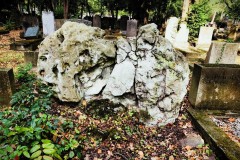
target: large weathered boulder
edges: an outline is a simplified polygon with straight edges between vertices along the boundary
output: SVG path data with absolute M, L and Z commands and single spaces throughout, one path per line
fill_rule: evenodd
M 52 85 L 57 94 L 58 98 L 63 101 L 79 102 L 82 98 L 89 100 L 96 97 L 109 99 L 114 102 L 121 103 L 126 106 L 132 105 L 136 106 L 140 109 L 148 112 L 152 118 L 146 124 L 153 125 L 164 125 L 168 123 L 172 123 L 178 115 L 181 103 L 187 91 L 186 89 L 189 79 L 189 71 L 187 62 L 182 54 L 174 50 L 170 42 L 160 36 L 156 24 L 149 24 L 140 28 L 138 35 L 135 39 L 127 39 L 121 38 L 115 41 L 108 41 L 103 38 L 104 31 L 98 28 L 92 27 L 88 27 L 83 24 L 79 24 L 71 22 L 66 22 L 62 27 L 51 36 L 46 38 L 39 47 L 39 59 L 38 66 L 39 78 Z

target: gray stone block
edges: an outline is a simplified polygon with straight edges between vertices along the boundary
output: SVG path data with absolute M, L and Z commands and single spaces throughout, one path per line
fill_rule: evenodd
M 228 64 L 205 64 L 201 65 L 195 64 L 192 77 L 191 86 L 189 96 L 189 100 L 191 104 L 197 108 L 206 109 L 219 109 L 228 110 L 226 109 L 235 110 L 240 110 L 240 65 Z
M 14 78 L 13 69 L 1 68 L 0 69 L 0 105 L 9 105 L 10 103 L 11 97 L 14 92 L 15 89 L 14 84 Z

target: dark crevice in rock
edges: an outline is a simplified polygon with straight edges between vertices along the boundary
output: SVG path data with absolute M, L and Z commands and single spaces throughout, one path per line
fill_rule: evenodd
M 57 76 L 59 72 L 57 66 L 58 65 L 54 65 L 52 69 L 52 71 L 56 77 L 57 77 Z

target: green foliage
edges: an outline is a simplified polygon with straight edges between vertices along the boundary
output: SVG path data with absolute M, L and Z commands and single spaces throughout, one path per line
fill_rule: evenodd
M 7 20 L 3 27 L 7 30 L 10 30 L 14 29 L 15 25 L 15 23 L 9 19 L 10 20 Z
M 190 40 L 192 40 L 194 38 L 198 37 L 199 31 L 201 26 L 204 26 L 209 20 L 210 7 L 208 5 L 207 0 L 202 0 L 198 3 L 193 4 L 190 8 L 190 12 L 188 13 L 188 17 L 187 22 L 190 32 Z
M 54 14 L 57 19 L 62 19 L 64 14 L 64 10 L 63 6 L 59 5 L 57 6 L 56 7 L 54 11 Z
M 223 1 L 227 7 L 227 13 L 229 16 L 231 18 L 235 20 L 240 20 L 240 11 L 239 13 L 240 9 L 240 7 L 239 3 L 240 5 L 240 0 L 223 0 Z
M 53 116 L 49 114 L 52 104 L 51 100 L 54 93 L 49 87 L 39 81 L 35 80 L 31 80 L 22 85 L 18 92 L 12 96 L 11 103 L 12 107 L 0 112 L 0 159 L 6 160 L 10 159 L 14 159 L 14 157 L 19 156 L 21 160 L 24 157 L 32 159 L 44 159 L 48 160 L 57 159 L 63 159 L 60 157 L 65 157 L 66 160 L 70 157 L 80 156 L 78 154 L 80 146 L 77 140 L 73 137 L 69 139 L 67 138 L 57 138 L 57 132 L 61 132 L 64 136 L 68 132 L 69 128 L 73 128 L 73 123 L 68 121 L 63 120 L 60 122 L 59 118 Z M 29 76 L 24 69 L 24 74 L 20 77 L 25 80 Z
M 32 68 L 32 64 L 31 63 L 24 65 L 20 65 L 17 72 L 16 77 L 19 82 L 27 82 L 31 81 L 35 79 L 35 76 L 33 74 L 29 74 L 29 72 Z

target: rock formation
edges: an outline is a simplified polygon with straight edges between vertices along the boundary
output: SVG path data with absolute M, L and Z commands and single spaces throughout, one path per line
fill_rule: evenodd
M 187 91 L 186 89 L 189 79 L 188 77 L 189 73 L 188 65 L 183 55 L 173 49 L 172 45 L 166 39 L 159 35 L 159 32 L 155 24 L 149 24 L 140 28 L 137 37 L 132 39 L 128 39 L 120 38 L 115 41 L 111 41 L 103 39 L 104 31 L 98 28 L 93 27 L 89 27 L 85 25 L 72 22 L 66 22 L 63 26 L 52 35 L 48 37 L 40 44 L 39 49 L 38 71 L 40 79 L 53 86 L 54 91 L 56 91 L 58 98 L 63 101 L 78 102 L 83 98 L 88 100 L 96 97 L 110 100 L 117 103 L 121 103 L 126 106 L 136 106 L 140 109 L 148 112 L 152 118 L 146 124 L 153 125 L 163 125 L 174 122 L 178 114 L 182 100 Z

